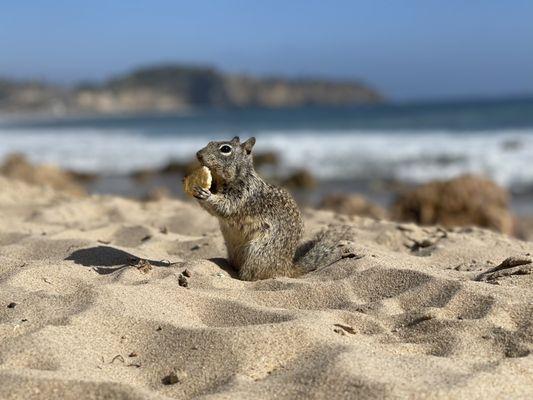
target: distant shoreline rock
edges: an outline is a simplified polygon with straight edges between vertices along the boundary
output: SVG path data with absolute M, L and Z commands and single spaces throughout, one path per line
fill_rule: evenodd
M 138 69 L 130 73 L 118 76 L 101 84 L 87 83 L 70 89 L 35 81 L 20 82 L 0 79 L 0 112 L 5 113 L 14 112 L 37 113 L 47 112 L 57 114 L 90 113 L 101 113 L 105 114 L 124 113 L 180 111 L 202 107 L 243 108 L 251 107 L 282 108 L 308 106 L 335 106 L 376 104 L 384 102 L 384 97 L 377 91 L 359 82 L 318 79 L 259 78 L 250 76 L 225 74 L 213 68 L 175 65 L 165 65 Z

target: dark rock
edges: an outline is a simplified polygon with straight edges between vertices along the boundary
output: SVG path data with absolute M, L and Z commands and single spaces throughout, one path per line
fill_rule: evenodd
M 187 162 L 183 162 L 175 160 L 170 161 L 165 165 L 158 169 L 142 169 L 135 171 L 131 173 L 130 177 L 138 182 L 143 183 L 154 179 L 159 176 L 172 175 L 185 176 L 189 174 L 193 171 L 197 169 L 202 165 L 196 160 L 194 159 Z
M 279 163 L 279 156 L 276 152 L 270 151 L 269 152 L 255 153 L 253 158 L 254 160 L 254 168 L 259 169 L 264 166 L 267 165 L 277 166 Z
M 313 175 L 309 171 L 302 169 L 295 172 L 288 177 L 282 181 L 282 186 L 289 188 L 302 189 L 313 189 L 317 186 L 317 182 Z
M 502 144 L 502 149 L 507 151 L 511 151 L 518 150 L 524 146 L 523 142 L 518 139 L 507 139 L 509 140 L 505 140 Z
M 165 166 L 158 170 L 159 173 L 164 174 L 170 175 L 174 174 L 181 175 L 185 175 L 189 174 L 193 171 L 201 167 L 201 164 L 195 159 L 188 162 L 171 161 Z
M 153 267 L 148 260 L 143 259 L 139 259 L 138 263 L 135 266 L 139 271 L 145 274 L 149 272 L 153 269 Z
M 66 172 L 77 182 L 84 185 L 88 184 L 93 182 L 99 178 L 98 174 L 86 172 L 81 172 L 77 171 L 67 170 Z
M 178 278 L 178 282 L 179 286 L 184 287 L 188 287 L 188 281 L 186 277 L 182 274 L 180 274 Z

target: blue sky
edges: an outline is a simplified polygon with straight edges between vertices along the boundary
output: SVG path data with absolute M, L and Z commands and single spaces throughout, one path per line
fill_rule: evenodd
M 495 96 L 533 93 L 533 0 L 445 0 L 301 1 L 169 1 L 118 1 L 35 0 L 31 1 L 4 1 L 0 14 L 0 75 L 21 78 L 38 78 L 63 83 L 104 78 L 142 65 L 164 62 L 176 62 L 212 65 L 229 72 L 244 72 L 259 75 L 318 76 L 366 81 L 393 99 L 403 100 L 473 96 Z

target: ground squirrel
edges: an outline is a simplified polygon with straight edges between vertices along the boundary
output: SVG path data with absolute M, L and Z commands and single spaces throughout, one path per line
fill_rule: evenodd
M 296 276 L 329 264 L 349 254 L 346 247 L 339 241 L 347 238 L 348 228 L 333 229 L 320 233 L 314 240 L 299 246 L 303 232 L 303 223 L 297 204 L 287 191 L 265 182 L 254 170 L 252 151 L 255 141 L 253 137 L 241 144 L 237 136 L 230 141 L 212 142 L 196 153 L 201 164 L 209 169 L 213 177 L 212 188 L 206 189 L 196 185 L 193 189 L 193 194 L 198 200 L 200 205 L 211 214 L 218 218 L 227 249 L 229 262 L 238 272 L 240 278 L 244 280 L 255 280 L 281 276 Z

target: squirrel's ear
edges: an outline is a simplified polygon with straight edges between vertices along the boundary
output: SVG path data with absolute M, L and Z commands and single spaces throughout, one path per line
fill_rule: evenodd
M 235 136 L 230 142 L 236 145 L 240 143 L 240 138 L 237 136 Z
M 245 150 L 247 154 L 250 154 L 252 151 L 253 146 L 254 146 L 256 141 L 255 137 L 251 137 L 245 142 L 241 145 L 244 150 Z

